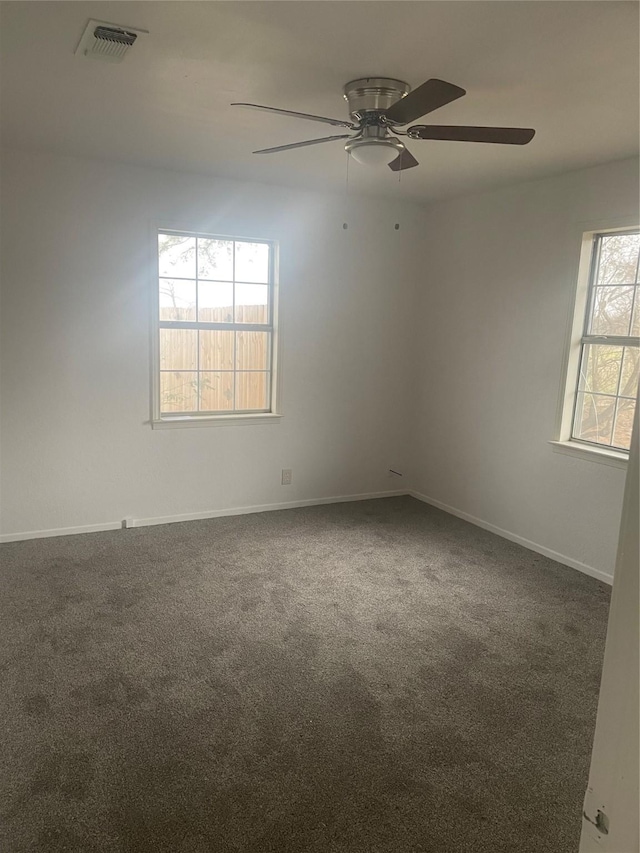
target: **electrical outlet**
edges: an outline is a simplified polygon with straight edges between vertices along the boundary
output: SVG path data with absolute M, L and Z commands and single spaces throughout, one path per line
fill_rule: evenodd
M 292 469 L 282 469 L 281 476 L 281 485 L 290 485 L 292 482 Z

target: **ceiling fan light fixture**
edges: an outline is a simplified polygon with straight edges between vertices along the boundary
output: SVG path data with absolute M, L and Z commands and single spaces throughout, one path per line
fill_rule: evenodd
M 355 141 L 351 143 L 347 143 L 345 147 L 349 154 L 360 164 L 370 166 L 382 166 L 387 165 L 397 158 L 399 154 L 404 148 L 403 144 L 397 140 L 369 140 L 367 141 Z

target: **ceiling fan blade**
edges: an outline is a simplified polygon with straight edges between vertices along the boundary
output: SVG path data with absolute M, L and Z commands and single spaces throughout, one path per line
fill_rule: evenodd
M 275 147 L 257 150 L 251 153 L 257 154 L 262 153 L 272 153 L 299 148 L 309 146 L 341 139 L 346 139 L 350 138 L 350 134 L 345 134 L 341 135 L 336 135 L 323 138 L 314 139 Z
M 402 171 L 419 165 L 418 161 L 413 156 L 406 148 L 399 154 L 399 156 L 388 165 L 390 169 L 395 172 Z
M 231 106 L 237 106 L 264 111 L 271 112 L 282 115 L 304 119 L 312 121 L 324 123 L 337 127 L 344 127 L 352 129 L 356 127 L 352 122 L 346 121 L 293 111 L 266 106 L 246 103 L 232 103 Z
M 409 138 L 423 139 L 473 142 L 524 145 L 530 142 L 535 134 L 535 130 L 524 128 L 485 127 L 457 126 L 439 126 L 417 125 L 408 129 Z
M 384 112 L 386 117 L 390 122 L 397 124 L 407 124 L 465 95 L 466 90 L 447 82 L 435 78 L 427 81 L 399 100 Z

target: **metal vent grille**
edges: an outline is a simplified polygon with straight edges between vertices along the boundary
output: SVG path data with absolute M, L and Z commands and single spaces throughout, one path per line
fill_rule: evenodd
M 96 54 L 100 54 L 115 58 L 119 58 L 123 57 L 127 51 L 135 42 L 137 38 L 136 34 L 132 32 L 124 30 L 99 26 L 94 31 L 94 42 L 91 53 Z
M 121 62 L 142 34 L 147 34 L 142 30 L 136 30 L 102 22 L 90 20 L 77 47 L 76 52 L 88 58 L 93 58 L 113 62 Z

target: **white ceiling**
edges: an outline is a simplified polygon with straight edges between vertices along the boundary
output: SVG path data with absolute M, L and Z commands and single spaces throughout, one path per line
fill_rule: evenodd
M 5 144 L 296 186 L 345 191 L 346 156 L 339 142 L 272 155 L 251 155 L 252 150 L 341 132 L 328 126 L 229 107 L 230 101 L 248 101 L 347 119 L 341 86 L 355 77 L 379 75 L 401 78 L 416 86 L 432 76 L 466 87 L 468 95 L 431 115 L 431 123 L 530 126 L 538 131 L 532 143 L 524 147 L 417 141 L 409 146 L 422 165 L 398 177 L 385 167 L 349 166 L 349 191 L 425 200 L 453 196 L 638 154 L 639 68 L 638 3 L 613 0 L 523 0 L 424 2 L 313 1 L 285 2 L 2 2 L 0 8 L 2 64 L 1 119 Z M 150 30 L 150 36 L 120 64 L 103 63 L 73 55 L 88 18 Z

